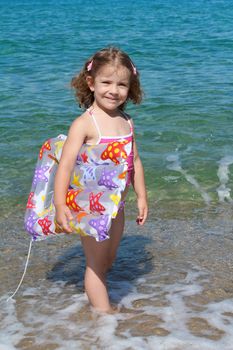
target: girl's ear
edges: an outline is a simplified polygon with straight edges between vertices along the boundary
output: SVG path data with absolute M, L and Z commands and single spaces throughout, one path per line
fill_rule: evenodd
M 87 76 L 86 79 L 87 84 L 89 88 L 93 93 L 94 90 L 94 80 L 92 76 Z

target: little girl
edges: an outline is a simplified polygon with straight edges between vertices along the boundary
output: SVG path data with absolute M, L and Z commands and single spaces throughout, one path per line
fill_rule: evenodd
M 147 217 L 148 209 L 143 167 L 136 146 L 132 119 L 123 110 L 129 99 L 134 103 L 140 103 L 142 95 L 139 79 L 139 75 L 133 63 L 127 54 L 116 48 L 109 47 L 96 52 L 85 64 L 82 70 L 72 81 L 72 86 L 75 90 L 78 103 L 87 110 L 72 123 L 62 151 L 62 154 L 56 174 L 54 186 L 54 203 L 56 211 L 56 224 L 61 232 L 72 233 L 74 220 L 81 222 L 82 218 L 88 217 L 85 231 L 80 228 L 77 232 L 81 233 L 81 240 L 86 259 L 85 284 L 85 290 L 92 306 L 97 309 L 104 312 L 112 312 L 106 285 L 106 274 L 115 260 L 116 254 L 124 229 L 124 208 L 126 195 L 131 182 L 137 197 L 138 214 L 137 223 L 143 225 Z M 82 171 L 82 178 L 76 178 L 76 189 L 69 187 L 72 171 L 77 162 Z M 89 213 L 84 210 L 85 204 L 81 199 L 81 191 L 88 194 L 88 205 Z

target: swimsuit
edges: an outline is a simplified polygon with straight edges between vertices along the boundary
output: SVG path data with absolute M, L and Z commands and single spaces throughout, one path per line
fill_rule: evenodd
M 111 220 L 117 216 L 118 211 L 124 209 L 124 201 L 121 200 L 121 196 L 125 189 L 131 182 L 133 171 L 133 129 L 130 120 L 124 115 L 130 126 L 130 134 L 122 136 L 101 136 L 100 130 L 92 112 L 88 110 L 95 124 L 99 135 L 99 139 L 96 145 L 84 143 L 81 148 L 77 157 L 75 165 L 71 175 L 69 188 L 67 192 L 66 203 L 72 213 L 74 219 L 69 222 L 72 232 L 93 237 L 98 241 L 102 241 L 109 238 L 108 232 L 111 226 Z M 44 143 L 40 150 L 38 160 L 33 178 L 31 191 L 29 195 L 25 217 L 25 228 L 32 237 L 33 240 L 39 240 L 44 239 L 48 236 L 63 233 L 60 227 L 55 220 L 55 209 L 53 201 L 54 179 L 61 155 L 63 146 L 66 139 L 66 135 L 59 135 L 58 137 L 50 139 Z
M 129 118 L 124 114 L 124 116 L 128 122 L 130 126 L 130 133 L 126 135 L 120 136 L 101 136 L 101 133 L 97 122 L 94 115 L 90 109 L 87 109 L 93 120 L 97 130 L 99 138 L 96 144 L 111 143 L 118 142 L 122 140 L 126 140 L 132 143 L 133 139 L 133 128 Z M 127 180 L 126 184 L 128 187 L 131 183 L 133 170 L 134 169 L 133 162 L 134 155 L 133 152 L 133 147 L 131 147 L 131 151 L 129 155 L 127 155 L 126 161 L 128 166 L 127 173 Z

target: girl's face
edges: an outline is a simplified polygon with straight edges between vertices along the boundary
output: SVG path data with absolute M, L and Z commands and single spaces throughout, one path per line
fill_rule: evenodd
M 94 79 L 90 76 L 86 79 L 90 90 L 94 92 L 95 101 L 99 107 L 105 110 L 110 112 L 115 110 L 124 103 L 127 99 L 130 86 L 130 71 L 126 67 L 119 65 L 114 66 L 107 64 L 98 70 L 96 75 Z

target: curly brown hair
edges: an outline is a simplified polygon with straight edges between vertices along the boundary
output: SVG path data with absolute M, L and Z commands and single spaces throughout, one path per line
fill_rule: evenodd
M 143 93 L 140 86 L 139 74 L 130 58 L 126 53 L 115 47 L 109 47 L 101 50 L 97 52 L 91 57 L 86 61 L 82 69 L 77 76 L 74 77 L 71 82 L 71 86 L 75 89 L 75 95 L 80 107 L 89 108 L 94 101 L 94 94 L 89 88 L 87 81 L 87 77 L 90 76 L 94 79 L 97 74 L 98 70 L 105 65 L 112 63 L 124 66 L 131 72 L 130 79 L 130 84 L 128 96 L 127 101 L 118 108 L 123 110 L 128 100 L 131 100 L 134 104 L 138 104 L 141 102 Z

